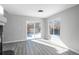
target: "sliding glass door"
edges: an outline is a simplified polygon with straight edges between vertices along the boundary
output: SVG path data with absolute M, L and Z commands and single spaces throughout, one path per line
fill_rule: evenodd
M 62 22 L 61 24 L 61 19 L 52 19 L 54 20 L 49 20 L 48 22 L 49 34 L 50 38 L 52 43 L 60 46 L 65 48 L 69 48 L 61 41 L 60 34 L 60 30 L 62 29 L 60 29 Z
M 48 24 L 49 30 L 49 34 L 51 38 L 52 39 L 56 39 L 60 38 L 60 21 L 56 20 L 49 20 L 48 22 L 49 26 Z
M 27 26 L 27 39 L 37 39 L 41 38 L 41 27 L 40 23 L 28 23 Z

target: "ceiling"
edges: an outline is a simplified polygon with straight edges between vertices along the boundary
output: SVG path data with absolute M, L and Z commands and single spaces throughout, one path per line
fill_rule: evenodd
M 7 12 L 18 15 L 30 16 L 35 17 L 46 18 L 57 13 L 69 8 L 75 6 L 74 4 L 4 4 L 2 5 Z M 38 12 L 38 10 L 43 10 L 43 12 Z

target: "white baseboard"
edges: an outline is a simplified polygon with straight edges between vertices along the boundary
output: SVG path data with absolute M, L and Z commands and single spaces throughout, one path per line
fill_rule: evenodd
M 11 41 L 3 42 L 3 44 L 9 43 L 13 43 L 18 42 L 25 41 L 27 40 L 18 40 L 16 41 Z

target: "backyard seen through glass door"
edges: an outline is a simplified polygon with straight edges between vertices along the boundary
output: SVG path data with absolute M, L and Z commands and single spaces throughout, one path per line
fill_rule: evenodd
M 51 20 L 53 21 L 49 21 L 49 32 L 51 39 L 56 38 L 60 38 L 60 22 L 56 20 Z

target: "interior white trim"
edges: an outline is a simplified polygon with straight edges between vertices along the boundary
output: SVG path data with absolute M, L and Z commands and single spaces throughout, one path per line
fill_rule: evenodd
M 3 44 L 12 43 L 24 41 L 26 41 L 26 38 L 25 40 L 21 40 L 11 41 L 3 42 Z

